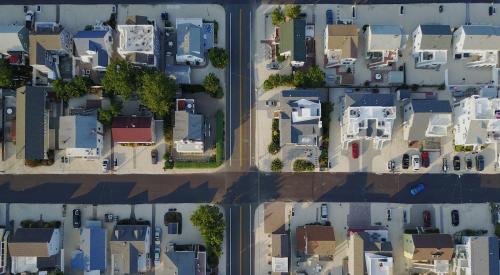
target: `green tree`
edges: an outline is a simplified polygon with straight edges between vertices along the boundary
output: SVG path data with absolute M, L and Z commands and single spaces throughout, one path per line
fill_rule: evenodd
M 224 69 L 226 65 L 227 65 L 229 61 L 229 57 L 225 49 L 224 49 L 216 47 L 214 48 L 209 49 L 208 54 L 209 59 L 212 64 L 215 68 Z
M 166 115 L 171 109 L 173 99 L 178 88 L 178 86 L 174 79 L 167 77 L 165 74 L 155 71 L 143 73 L 140 79 L 140 86 L 138 90 L 142 104 L 149 108 L 153 112 L 162 117 Z
M 110 109 L 104 110 L 103 109 L 99 110 L 98 115 L 98 119 L 103 125 L 110 126 L 114 117 L 118 116 L 122 108 L 122 103 L 119 101 L 112 101 L 111 104 Z
M 220 84 L 220 81 L 217 76 L 213 73 L 209 73 L 205 78 L 203 82 L 203 86 L 207 93 L 216 98 L 222 98 L 223 94 L 223 92 L 222 88 Z
M 297 172 L 303 172 L 310 171 L 314 171 L 315 166 L 314 165 L 314 164 L 309 161 L 302 159 L 298 159 L 294 161 L 293 166 L 293 170 Z
M 222 253 L 222 246 L 224 239 L 224 234 L 225 224 L 224 220 L 223 215 L 219 210 L 217 206 L 206 205 L 202 205 L 197 208 L 191 216 L 190 219 L 193 225 L 199 229 L 201 235 L 205 242 L 207 246 L 207 253 L 210 258 L 210 262 L 216 265 L 219 261 L 212 259 L 214 258 L 218 259 Z
M 307 84 L 306 82 L 307 87 L 312 88 L 317 88 L 324 87 L 325 85 L 325 74 L 317 65 L 313 65 L 307 72 Z
M 285 22 L 285 16 L 282 9 L 279 7 L 278 7 L 274 9 L 271 15 L 272 15 L 272 24 L 276 26 L 277 26 Z
M 288 17 L 290 19 L 295 19 L 299 17 L 301 12 L 301 6 L 299 5 L 286 5 L 285 7 L 285 11 L 286 17 Z
M 136 71 L 131 64 L 126 61 L 122 59 L 114 59 L 108 66 L 105 74 L 101 82 L 105 91 L 109 93 L 121 95 L 124 99 L 128 99 L 136 89 Z
M 52 82 L 53 90 L 55 91 L 57 98 L 67 101 L 72 98 L 80 97 L 88 93 L 89 90 L 92 83 L 92 81 L 87 77 L 80 76 L 76 76 L 75 78 L 70 81 L 65 81 L 61 79 L 57 79 Z
M 8 62 L 6 59 L 1 59 L 0 62 L 0 87 L 8 88 L 13 87 L 13 72 L 12 67 Z
M 283 168 L 283 164 L 281 160 L 277 158 L 273 160 L 271 164 L 271 171 L 276 172 L 281 172 L 282 168 Z

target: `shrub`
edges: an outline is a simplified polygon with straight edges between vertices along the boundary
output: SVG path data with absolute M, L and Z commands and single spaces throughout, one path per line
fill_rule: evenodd
M 272 139 L 271 143 L 268 146 L 268 152 L 273 155 L 277 154 L 280 150 L 280 137 L 279 124 L 279 120 L 277 119 L 273 119 L 272 126 Z
M 0 87 L 6 88 L 10 88 L 13 87 L 13 78 L 14 74 L 12 66 L 11 66 L 7 60 L 8 59 L 0 59 Z
M 293 169 L 295 172 L 299 172 L 314 171 L 315 167 L 314 164 L 309 161 L 301 159 L 297 159 L 299 160 L 295 160 L 293 164 Z
M 222 98 L 224 94 L 221 86 L 219 78 L 213 73 L 209 73 L 205 78 L 203 82 L 203 86 L 205 90 L 211 97 L 218 98 Z
M 282 168 L 283 168 L 283 164 L 281 160 L 277 158 L 273 160 L 271 164 L 271 171 L 276 172 L 281 172 Z
M 272 74 L 264 81 L 263 86 L 264 90 L 267 91 L 275 88 L 281 86 L 293 86 L 293 75 L 288 75 Z
M 282 55 L 279 55 L 279 53 L 276 57 L 276 61 L 280 63 L 284 62 L 286 59 L 286 57 Z
M 272 23 L 273 25 L 277 26 L 285 22 L 285 16 L 282 9 L 279 7 L 278 7 L 274 9 L 271 15 L 272 19 Z
M 299 5 L 286 5 L 285 8 L 285 13 L 287 18 L 291 19 L 295 19 L 299 17 L 301 12 L 301 6 Z
M 214 67 L 220 69 L 224 69 L 226 65 L 227 65 L 229 61 L 229 57 L 225 49 L 224 49 L 216 47 L 214 48 L 209 49 L 208 53 L 208 57 L 210 61 Z

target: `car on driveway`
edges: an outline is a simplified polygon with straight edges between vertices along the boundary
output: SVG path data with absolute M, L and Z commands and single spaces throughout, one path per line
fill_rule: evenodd
M 476 166 L 476 170 L 479 171 L 483 171 L 484 169 L 484 157 L 481 155 L 477 155 L 475 158 Z
M 109 167 L 109 161 L 107 158 L 103 160 L 102 163 L 102 170 L 103 172 L 107 172 Z
M 324 204 L 321 204 L 321 209 L 320 207 L 321 215 L 321 220 L 323 221 L 327 221 L 328 219 L 328 207 L 326 203 L 322 203 Z
M 404 169 L 408 169 L 409 167 L 410 158 L 408 154 L 404 154 L 402 160 L 402 168 Z
M 431 215 L 430 211 L 426 210 L 424 212 L 423 210 L 423 215 L 424 227 L 431 227 L 432 223 L 431 225 Z
M 453 167 L 455 171 L 459 171 L 461 167 L 460 161 L 460 157 L 459 156 L 455 156 L 453 159 Z
M 465 158 L 466 168 L 467 170 L 471 170 L 473 165 L 472 158 L 470 155 L 467 155 Z
M 412 166 L 414 171 L 415 169 L 415 171 L 420 169 L 420 156 L 418 155 L 412 155 Z
M 359 156 L 359 144 L 357 143 L 352 143 L 351 147 L 352 151 L 352 157 L 353 159 L 357 159 Z
M 412 186 L 412 188 L 410 190 L 410 194 L 413 196 L 415 196 L 421 192 L 425 189 L 425 185 L 423 183 L 419 183 L 419 184 Z
M 445 174 L 448 170 L 448 163 L 447 158 L 443 158 L 442 170 Z
M 392 160 L 388 162 L 388 170 L 392 172 L 393 171 L 395 171 L 396 165 L 394 160 Z
M 158 153 L 157 149 L 153 149 L 151 152 L 151 160 L 152 164 L 157 164 L 158 160 Z
M 458 226 L 459 224 L 459 214 L 458 210 L 452 210 L 451 213 L 451 222 L 453 226 Z
M 333 25 L 334 23 L 334 18 L 333 11 L 330 9 L 329 8 L 326 12 L 326 17 L 327 25 Z
M 161 249 L 159 247 L 155 247 L 154 254 L 154 263 L 156 266 L 160 264 L 160 257 Z
M 429 157 L 429 153 L 427 151 L 423 151 L 422 153 L 421 151 L 421 163 L 422 167 L 426 167 L 425 168 L 429 167 L 430 163 Z
M 81 210 L 79 209 L 74 209 L 73 212 L 73 228 L 80 228 L 81 226 Z

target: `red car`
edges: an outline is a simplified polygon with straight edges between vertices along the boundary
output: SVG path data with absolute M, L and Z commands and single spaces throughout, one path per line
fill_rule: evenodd
M 357 159 L 359 156 L 359 144 L 357 143 L 352 143 L 351 147 L 352 149 L 352 157 L 353 159 Z
M 421 163 L 423 167 L 429 167 L 430 162 L 429 159 L 429 153 L 426 151 L 425 151 L 421 153 Z
M 431 213 L 428 211 L 426 209 L 423 213 L 424 228 L 425 227 L 431 227 Z

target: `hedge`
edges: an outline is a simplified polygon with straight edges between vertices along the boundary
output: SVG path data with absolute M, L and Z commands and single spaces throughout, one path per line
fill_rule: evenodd
M 272 139 L 271 143 L 268 146 L 268 152 L 273 155 L 277 154 L 280 150 L 280 137 L 279 124 L 279 120 L 277 119 L 273 119 L 272 126 Z
M 181 169 L 201 169 L 216 168 L 220 166 L 220 163 L 214 162 L 216 161 L 204 162 L 195 162 L 192 161 L 188 162 L 174 162 L 174 168 Z
M 301 159 L 297 159 L 299 160 L 295 160 L 293 164 L 293 170 L 297 172 L 301 172 L 312 171 L 315 169 L 314 164 L 309 161 Z

